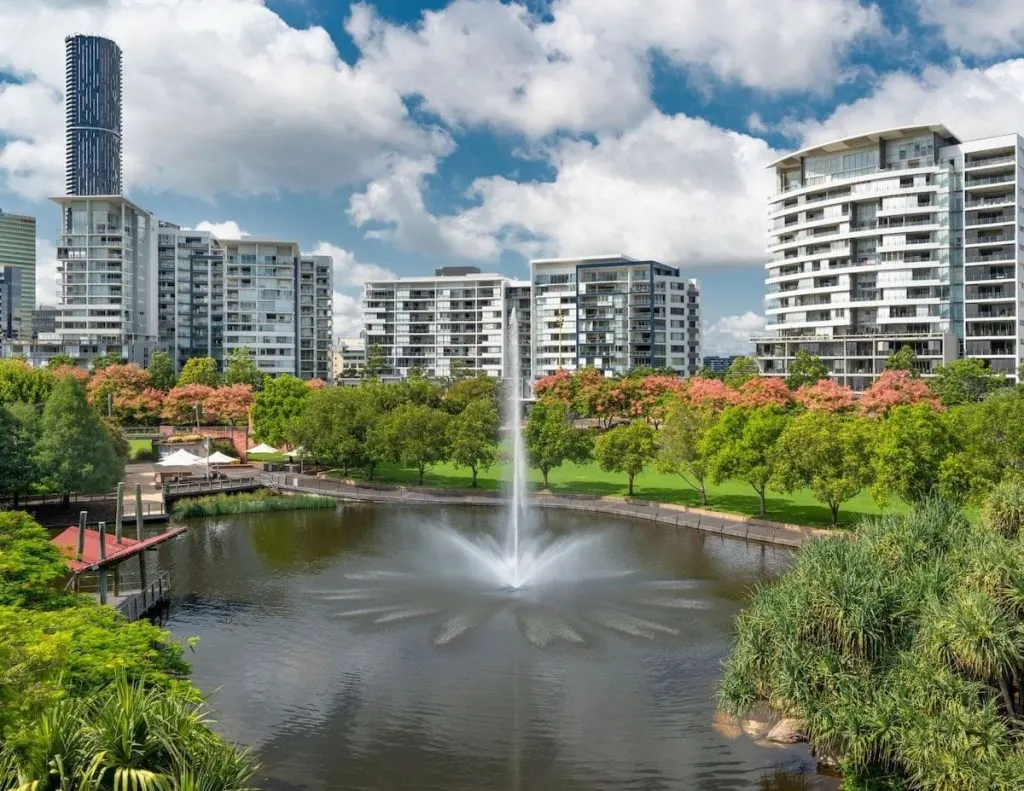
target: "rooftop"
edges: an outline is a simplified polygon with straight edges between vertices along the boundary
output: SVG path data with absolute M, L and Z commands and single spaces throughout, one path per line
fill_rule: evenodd
M 870 132 L 808 147 L 789 154 L 771 163 L 768 167 L 785 169 L 799 167 L 801 158 L 823 154 L 844 152 L 863 148 L 884 140 L 895 140 L 922 135 L 930 132 L 951 140 L 955 143 L 962 142 L 943 124 L 936 123 L 910 127 L 898 127 Z

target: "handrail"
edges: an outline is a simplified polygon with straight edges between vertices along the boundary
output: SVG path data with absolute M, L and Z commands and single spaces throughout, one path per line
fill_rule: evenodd
M 163 483 L 163 490 L 165 495 L 172 494 L 226 491 L 257 487 L 262 485 L 258 476 L 248 476 L 240 478 L 234 477 L 208 479 L 196 479 L 181 481 L 170 481 Z
M 144 588 L 118 602 L 116 609 L 129 621 L 137 620 L 169 595 L 171 588 L 170 571 L 164 570 L 157 577 Z

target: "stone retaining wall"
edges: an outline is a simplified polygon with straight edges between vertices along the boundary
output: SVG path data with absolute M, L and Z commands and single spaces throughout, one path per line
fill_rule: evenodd
M 797 547 L 810 540 L 836 534 L 831 531 L 684 506 L 630 498 L 603 497 L 598 495 L 555 494 L 539 492 L 531 495 L 530 503 L 541 508 L 563 508 L 646 520 L 761 543 Z M 273 474 L 266 477 L 271 479 L 270 485 L 278 488 L 330 496 L 349 501 L 408 503 L 428 503 L 448 505 L 496 505 L 502 501 L 503 493 L 489 490 L 453 489 L 396 486 L 388 484 L 328 478 L 322 474 L 315 477 L 291 474 Z

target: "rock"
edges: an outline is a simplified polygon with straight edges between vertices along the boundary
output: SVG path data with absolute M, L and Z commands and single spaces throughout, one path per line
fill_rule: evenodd
M 720 712 L 717 712 L 712 719 L 712 728 L 716 733 L 724 738 L 732 740 L 738 738 L 742 733 L 741 723 L 737 717 Z
M 742 722 L 742 731 L 755 740 L 764 737 L 770 731 L 772 726 L 771 722 L 749 719 Z
M 773 727 L 768 732 L 765 738 L 769 742 L 780 744 L 794 744 L 806 740 L 802 733 L 802 724 L 798 719 L 787 718 L 781 720 Z

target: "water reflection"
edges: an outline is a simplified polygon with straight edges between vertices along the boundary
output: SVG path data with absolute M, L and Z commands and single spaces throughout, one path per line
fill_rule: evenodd
M 493 589 L 458 590 L 451 583 L 423 583 L 425 569 L 439 560 L 415 541 L 425 525 L 445 525 L 469 534 L 495 530 L 498 510 L 356 508 L 334 513 L 307 512 L 294 522 L 282 513 L 215 522 L 217 535 L 209 539 L 210 523 L 197 525 L 186 540 L 161 548 L 161 563 L 171 566 L 179 601 L 167 623 L 179 636 L 199 635 L 198 653 L 193 658 L 196 682 L 214 694 L 220 728 L 232 737 L 254 745 L 265 767 L 262 785 L 271 789 L 549 789 L 799 789 L 824 787 L 804 749 L 765 749 L 743 739 L 731 743 L 710 730 L 713 685 L 728 646 L 730 622 L 748 588 L 785 567 L 789 554 L 721 541 L 694 542 L 692 534 L 640 529 L 626 522 L 545 511 L 541 528 L 562 536 L 611 528 L 599 541 L 604 570 L 553 585 L 543 594 L 496 595 Z M 273 535 L 276 563 L 255 547 L 257 531 Z M 607 570 L 637 570 L 614 578 Z M 331 528 L 347 537 L 327 540 Z

